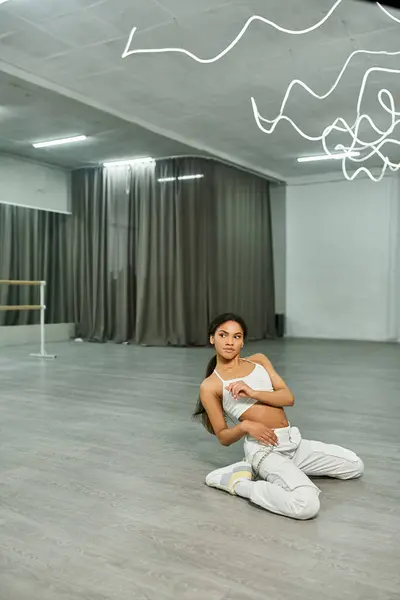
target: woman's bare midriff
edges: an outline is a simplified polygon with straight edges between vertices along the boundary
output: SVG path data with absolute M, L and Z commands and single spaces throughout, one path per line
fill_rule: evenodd
M 282 408 L 272 407 L 263 404 L 257 403 L 243 413 L 240 418 L 240 421 L 248 420 L 260 423 L 271 429 L 283 428 L 288 426 L 289 424 L 284 411 Z

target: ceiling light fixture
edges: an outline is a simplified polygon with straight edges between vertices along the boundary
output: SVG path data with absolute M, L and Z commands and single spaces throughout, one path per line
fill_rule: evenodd
M 192 175 L 188 175 L 180 176 L 179 175 L 178 180 L 182 180 L 199 179 L 204 177 L 204 175 L 202 174 L 196 174 Z
M 87 136 L 83 135 L 79 135 L 81 136 L 78 136 L 67 138 L 49 141 L 36 143 L 32 144 L 34 148 L 41 148 L 60 145 L 68 144 L 83 141 L 87 139 Z
M 150 157 L 142 157 L 140 158 L 121 160 L 112 161 L 103 163 L 103 166 L 107 168 L 114 167 L 126 166 L 138 164 L 148 164 L 155 163 L 155 159 Z
M 297 161 L 301 163 L 302 162 L 325 161 L 323 160 L 337 160 L 349 157 L 356 157 L 360 155 L 360 152 L 356 151 L 350 151 L 352 152 L 334 154 L 330 155 L 324 154 L 325 155 L 320 155 L 301 157 L 297 158 Z
M 159 178 L 158 181 L 161 182 L 169 182 L 179 180 L 184 180 L 199 179 L 204 177 L 204 175 L 202 174 L 196 174 L 192 175 L 187 175 L 176 177 L 171 177 Z

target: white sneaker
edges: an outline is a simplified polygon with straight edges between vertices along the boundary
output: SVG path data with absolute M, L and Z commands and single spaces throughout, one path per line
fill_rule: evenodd
M 252 469 L 250 464 L 245 461 L 240 461 L 240 462 L 215 470 L 208 474 L 205 481 L 207 486 L 223 490 L 233 495 L 237 495 L 234 490 L 236 485 L 239 481 L 252 480 Z

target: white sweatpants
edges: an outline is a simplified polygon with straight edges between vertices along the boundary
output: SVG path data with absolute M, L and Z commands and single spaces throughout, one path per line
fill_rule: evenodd
M 261 479 L 252 484 L 250 500 L 254 503 L 265 509 L 278 514 L 298 519 L 308 519 L 316 516 L 319 510 L 319 489 L 307 476 L 326 476 L 341 479 L 350 479 L 360 477 L 365 469 L 361 460 L 354 452 L 338 446 L 315 441 L 303 440 L 298 427 L 288 427 L 275 430 L 279 443 L 276 447 L 263 446 L 255 439 L 247 436 L 244 445 L 246 459 L 252 466 L 254 475 Z

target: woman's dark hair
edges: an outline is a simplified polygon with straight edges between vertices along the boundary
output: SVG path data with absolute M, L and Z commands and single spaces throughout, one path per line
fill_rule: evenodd
M 229 321 L 233 321 L 239 324 L 243 332 L 243 339 L 247 337 L 248 330 L 245 322 L 242 317 L 233 313 L 224 313 L 215 317 L 210 323 L 208 331 L 208 337 L 214 336 L 218 328 L 224 323 Z M 192 416 L 195 419 L 200 419 L 203 425 L 211 434 L 215 435 L 215 434 L 207 413 L 199 397 L 197 401 L 196 408 Z M 209 361 L 206 368 L 205 378 L 209 377 L 215 369 L 217 364 L 217 357 L 215 354 Z

